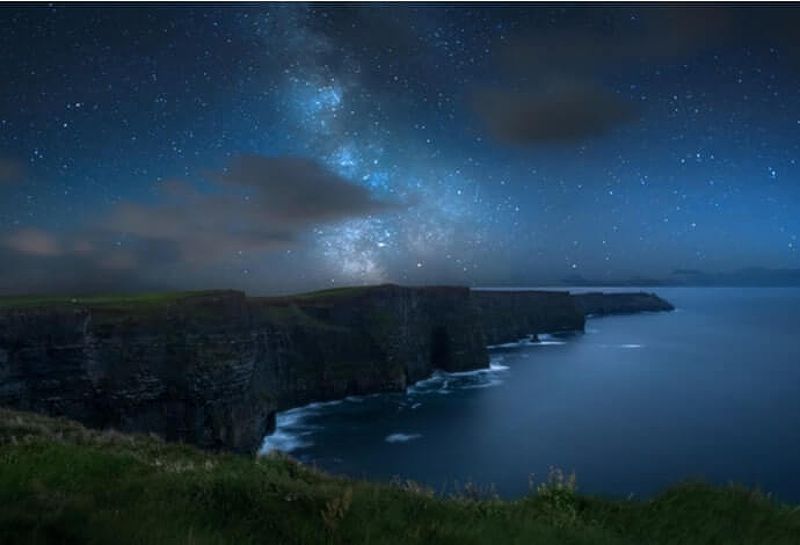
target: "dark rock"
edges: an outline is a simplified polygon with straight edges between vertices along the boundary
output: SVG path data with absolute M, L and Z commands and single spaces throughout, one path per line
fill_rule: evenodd
M 275 428 L 275 412 L 311 402 L 337 399 L 352 395 L 404 390 L 409 384 L 429 376 L 436 369 L 459 371 L 488 367 L 487 345 L 537 337 L 541 333 L 584 329 L 584 313 L 636 312 L 644 310 L 667 310 L 673 307 L 653 294 L 586 294 L 573 297 L 567 292 L 523 291 L 475 291 L 460 287 L 407 287 L 387 285 L 333 290 L 287 297 L 249 298 L 237 291 L 168 294 L 152 298 L 88 299 L 0 302 L 0 405 L 68 417 L 97 428 L 112 428 L 128 432 L 153 432 L 168 440 L 192 443 L 205 448 L 252 452 L 259 448 L 264 436 Z
M 654 293 L 641 292 L 631 293 L 613 293 L 591 292 L 590 293 L 578 294 L 573 295 L 577 306 L 586 316 L 593 315 L 625 314 L 632 313 L 662 311 L 671 311 L 675 309 L 671 304 Z
M 583 330 L 585 321 L 583 312 L 578 308 L 569 292 L 565 291 L 551 291 L 517 290 L 511 291 L 475 290 L 473 296 L 481 311 L 488 344 L 495 345 L 531 338 L 538 340 L 538 334 L 572 330 Z
M 454 371 L 488 366 L 486 341 L 467 288 L 407 288 L 396 286 L 378 286 L 284 298 L 246 298 L 242 292 L 226 291 L 179 297 L 162 304 L 120 305 L 78 303 L 0 309 L 0 405 L 70 417 L 95 427 L 137 432 L 154 432 L 168 440 L 185 441 L 202 447 L 254 451 L 274 425 L 274 412 L 309 402 L 340 398 L 348 395 L 403 390 L 410 383 L 429 376 L 435 368 Z

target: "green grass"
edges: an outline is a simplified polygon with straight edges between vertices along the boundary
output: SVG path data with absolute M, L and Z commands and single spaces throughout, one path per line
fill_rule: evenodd
M 266 304 L 256 305 L 252 307 L 255 314 L 259 317 L 268 321 L 285 327 L 298 326 L 331 331 L 346 331 L 346 329 L 326 322 L 317 318 L 306 312 L 296 304 L 292 302 L 277 304 L 274 303 L 270 304 L 269 300 L 264 298 L 254 298 L 253 301 L 266 301 Z
M 376 285 L 368 285 L 364 286 L 351 286 L 326 289 L 303 293 L 286 296 L 291 299 L 304 300 L 310 300 L 328 298 L 333 297 L 358 295 L 371 290 L 377 287 Z
M 285 458 L 252 459 L 235 455 L 206 453 L 186 446 L 166 444 L 153 438 L 91 431 L 71 422 L 0 409 L 0 543 L 7 544 L 284 544 L 576 544 L 607 545 L 680 544 L 759 545 L 800 543 L 800 513 L 797 508 L 778 504 L 758 493 L 735 487 L 716 488 L 700 484 L 682 484 L 647 502 L 605 500 L 578 495 L 569 479 L 557 474 L 519 501 L 501 501 L 471 487 L 456 497 L 440 497 L 413 483 L 381 484 L 331 477 Z
M 163 305 L 187 298 L 218 293 L 220 290 L 202 290 L 196 291 L 161 292 L 151 293 L 121 294 L 107 294 L 82 296 L 60 295 L 29 295 L 7 296 L 0 297 L 0 309 L 9 308 L 51 307 L 68 306 L 80 306 L 97 308 L 110 307 L 129 307 Z
M 226 290 L 198 290 L 196 291 L 186 291 L 116 294 L 72 295 L 67 294 L 57 295 L 49 295 L 37 294 L 0 296 L 0 309 L 9 308 L 15 308 L 79 306 L 87 306 L 95 308 L 155 305 L 162 305 L 171 303 L 181 299 L 224 292 Z M 309 292 L 281 296 L 251 297 L 252 301 L 275 302 L 284 303 L 288 301 L 309 302 L 363 294 L 378 287 L 390 285 L 389 284 L 377 285 L 349 286 L 326 289 Z
M 70 294 L 52 295 L 37 294 L 0 296 L 0 309 L 10 308 L 52 307 L 80 306 L 96 308 L 113 307 L 129 307 L 163 305 L 183 299 L 222 292 L 223 290 L 198 290 L 196 291 L 184 291 L 117 294 L 71 295 Z M 302 301 L 309 301 L 334 297 L 355 295 L 371 290 L 376 286 L 354 286 L 327 289 L 304 293 L 273 297 L 256 297 L 251 299 L 256 301 L 260 300 L 264 302 L 293 300 Z

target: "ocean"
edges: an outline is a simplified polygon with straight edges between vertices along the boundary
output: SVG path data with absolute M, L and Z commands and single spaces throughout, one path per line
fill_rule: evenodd
M 552 467 L 575 473 L 580 492 L 615 497 L 649 497 L 678 482 L 699 479 L 718 484 L 734 482 L 757 487 L 785 501 L 800 502 L 800 288 L 652 288 L 676 306 L 675 312 L 589 318 L 585 332 L 545 336 L 540 343 L 517 343 L 491 349 L 491 369 L 476 372 L 438 375 L 412 386 L 406 394 L 379 394 L 298 408 L 279 414 L 277 432 L 265 439 L 264 450 L 281 449 L 300 460 L 334 473 L 379 480 L 412 479 L 447 494 L 469 483 L 511 499 L 526 494 L 531 484 L 543 481 Z

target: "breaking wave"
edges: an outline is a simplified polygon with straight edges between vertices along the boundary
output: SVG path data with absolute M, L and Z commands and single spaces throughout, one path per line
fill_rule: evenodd
M 309 418 L 317 414 L 322 409 L 341 404 L 346 400 L 336 400 L 328 402 L 317 402 L 282 412 L 277 414 L 275 431 L 270 435 L 266 436 L 259 451 L 259 455 L 265 455 L 271 452 L 277 451 L 288 453 L 313 446 L 313 442 L 308 438 L 319 428 L 306 422 Z
M 410 434 L 402 433 L 393 433 L 385 437 L 385 441 L 389 443 L 402 443 L 417 439 L 422 437 L 422 435 L 414 433 Z
M 429 378 L 418 382 L 407 389 L 407 394 L 412 396 L 436 393 L 436 394 L 447 395 L 456 390 L 461 390 L 492 387 L 503 383 L 503 374 L 510 368 L 502 364 L 502 356 L 494 356 L 488 368 L 459 372 L 451 372 L 437 371 Z
M 314 446 L 312 437 L 321 427 L 310 422 L 325 410 L 344 403 L 364 403 L 368 398 L 380 397 L 387 394 L 376 393 L 364 396 L 351 396 L 341 400 L 314 403 L 282 412 L 277 414 L 275 431 L 264 439 L 259 454 L 264 455 L 276 451 L 291 453 Z M 422 406 L 420 396 L 433 395 L 448 395 L 457 390 L 466 390 L 492 387 L 503 383 L 503 374 L 510 368 L 502 363 L 503 359 L 502 355 L 496 355 L 492 359 L 488 368 L 469 371 L 451 373 L 440 371 L 435 372 L 430 378 L 420 381 L 408 388 L 405 395 L 397 406 L 397 410 L 408 409 L 415 410 Z M 396 433 L 386 437 L 387 442 L 402 442 L 416 439 L 420 435 Z
M 567 343 L 559 335 L 555 334 L 542 333 L 538 335 L 538 339 L 534 339 L 530 337 L 524 338 L 516 341 L 492 345 L 487 346 L 488 350 L 503 348 L 509 348 L 532 347 L 541 346 L 562 345 Z
M 542 346 L 557 345 L 562 345 L 566 344 L 566 342 L 553 334 L 544 334 L 539 335 L 539 342 L 534 344 Z

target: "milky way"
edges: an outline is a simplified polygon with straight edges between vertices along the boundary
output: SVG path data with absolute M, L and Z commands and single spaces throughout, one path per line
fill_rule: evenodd
M 128 7 L 11 6 L 0 9 L 0 56 L 6 73 L 0 95 L 0 257 L 7 265 L 0 275 L 2 291 L 226 286 L 264 293 L 361 283 L 553 284 L 583 278 L 614 280 L 640 276 L 666 278 L 676 269 L 716 272 L 755 266 L 782 268 L 800 267 L 800 168 L 796 163 L 800 133 L 800 60 L 792 26 L 798 10 L 657 10 L 634 6 L 581 8 L 541 5 L 490 6 L 249 4 L 236 6 Z M 218 250 L 201 262 L 185 258 L 188 233 L 146 231 L 113 218 L 122 210 L 136 209 L 144 223 L 164 216 L 165 193 L 179 180 L 204 208 L 223 190 L 216 179 L 241 155 L 303 158 L 317 163 L 342 180 L 364 187 L 381 206 L 267 232 L 271 242 L 255 241 L 252 226 L 236 217 L 255 217 L 246 189 L 232 211 L 215 219 L 226 235 L 201 239 Z

